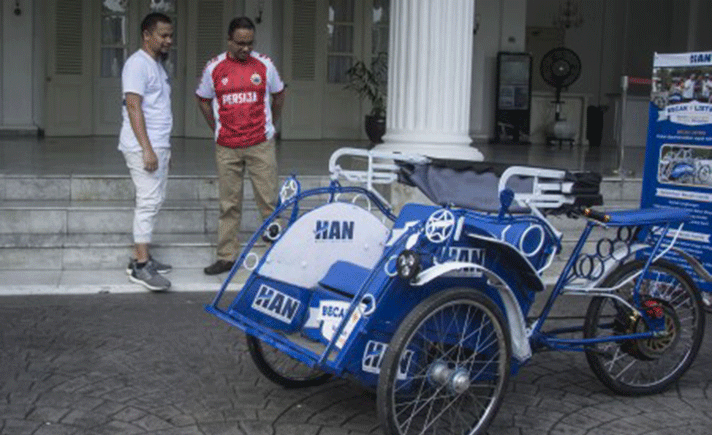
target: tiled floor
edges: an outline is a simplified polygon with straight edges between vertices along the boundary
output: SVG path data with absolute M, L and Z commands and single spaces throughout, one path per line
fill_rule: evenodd
M 116 148 L 117 137 L 38 138 L 29 137 L 0 137 L 0 174 L 45 175 L 128 175 L 122 155 Z M 575 170 L 592 170 L 607 176 L 618 174 L 620 150 L 611 146 L 591 147 L 578 145 L 573 147 L 553 147 L 541 144 L 516 145 L 473 143 L 484 155 L 486 160 L 501 163 L 518 164 Z M 278 162 L 281 174 L 316 175 L 328 174 L 328 159 L 333 151 L 342 147 L 368 148 L 370 144 L 365 141 L 324 140 L 320 141 L 286 141 L 278 141 Z M 210 175 L 215 174 L 214 143 L 209 139 L 173 138 L 171 175 Z M 644 147 L 626 149 L 623 168 L 626 176 L 641 178 L 642 174 Z

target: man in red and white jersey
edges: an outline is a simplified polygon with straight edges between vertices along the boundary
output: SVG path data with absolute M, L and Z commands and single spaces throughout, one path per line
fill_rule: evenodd
M 218 232 L 217 261 L 204 269 L 205 274 L 212 275 L 231 270 L 239 248 L 238 239 L 241 217 L 244 173 L 246 168 L 249 172 L 258 208 L 263 219 L 269 217 L 276 207 L 278 180 L 274 137 L 275 133 L 274 124 L 280 116 L 284 101 L 284 84 L 270 58 L 253 51 L 255 26 L 248 17 L 238 17 L 231 21 L 228 28 L 228 50 L 208 62 L 196 91 L 199 107 L 209 126 L 215 132 L 220 209 Z

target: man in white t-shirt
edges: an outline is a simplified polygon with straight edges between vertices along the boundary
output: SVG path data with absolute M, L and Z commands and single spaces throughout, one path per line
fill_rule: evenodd
M 123 120 L 119 138 L 119 150 L 123 153 L 135 187 L 136 201 L 133 224 L 134 256 L 127 269 L 129 279 L 155 291 L 167 290 L 172 283 L 161 274 L 169 272 L 172 267 L 156 260 L 148 253 L 156 216 L 165 198 L 166 185 L 170 158 L 170 137 L 172 122 L 170 80 L 162 62 L 168 54 L 172 44 L 173 28 L 170 18 L 163 13 L 149 13 L 141 23 L 142 47 L 128 58 L 122 69 Z
M 694 90 L 696 82 L 696 76 L 693 72 L 684 82 L 682 92 L 682 96 L 684 100 L 689 101 L 694 98 Z
M 712 102 L 712 77 L 709 73 L 705 73 L 702 85 L 702 102 Z

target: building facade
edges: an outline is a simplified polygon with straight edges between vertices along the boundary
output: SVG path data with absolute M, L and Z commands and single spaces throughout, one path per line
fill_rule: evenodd
M 120 123 L 120 73 L 123 62 L 140 44 L 139 20 L 151 10 L 163 11 L 175 19 L 175 43 L 167 66 L 173 81 L 174 135 L 190 137 L 210 137 L 196 107 L 193 92 L 205 62 L 225 49 L 227 24 L 233 16 L 248 15 L 257 22 L 256 50 L 271 55 L 282 74 L 289 93 L 280 131 L 284 139 L 364 139 L 363 118 L 370 106 L 344 87 L 346 69 L 357 60 L 369 61 L 380 55 L 388 56 L 390 21 L 404 18 L 392 16 L 390 0 L 3 0 L 0 12 L 0 131 L 33 133 L 39 131 L 49 136 L 117 135 Z M 492 138 L 494 129 L 495 60 L 499 51 L 533 53 L 533 129 L 546 120 L 553 91 L 538 79 L 538 58 L 553 46 L 564 45 L 579 53 L 583 66 L 582 77 L 565 92 L 578 103 L 579 135 L 584 131 L 582 112 L 587 105 L 613 105 L 622 75 L 649 76 L 653 52 L 699 51 L 712 50 L 712 28 L 706 21 L 712 14 L 712 2 L 701 0 L 578 0 L 581 22 L 569 29 L 553 26 L 553 19 L 559 12 L 561 0 L 474 0 L 469 122 L 469 134 L 474 140 Z M 408 0 L 432 3 L 433 8 L 448 8 L 448 0 Z M 393 34 L 395 44 L 415 43 Z M 438 36 L 424 31 L 418 37 L 438 40 Z M 433 79 L 432 94 L 438 93 L 438 81 L 449 77 Z M 444 45 L 440 48 L 446 53 L 453 48 Z

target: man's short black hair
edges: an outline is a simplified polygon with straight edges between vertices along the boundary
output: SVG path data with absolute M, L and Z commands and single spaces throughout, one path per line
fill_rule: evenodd
M 168 24 L 172 24 L 172 21 L 170 17 L 162 13 L 157 12 L 153 12 L 148 14 L 143 20 L 141 24 L 141 31 L 142 35 L 145 32 L 151 33 L 156 29 L 157 23 L 162 22 Z
M 235 30 L 240 29 L 246 29 L 254 31 L 255 30 L 255 26 L 253 22 L 250 18 L 244 16 L 242 17 L 237 17 L 233 19 L 230 23 L 228 27 L 228 38 L 231 38 Z

